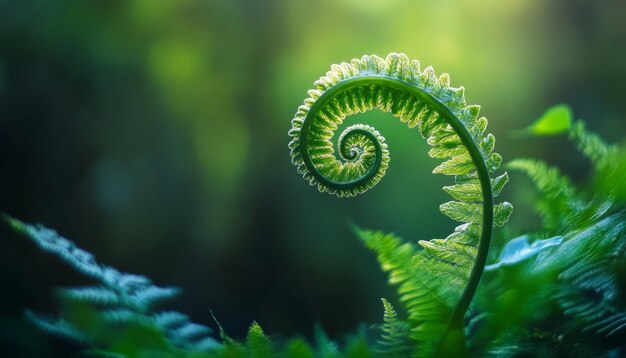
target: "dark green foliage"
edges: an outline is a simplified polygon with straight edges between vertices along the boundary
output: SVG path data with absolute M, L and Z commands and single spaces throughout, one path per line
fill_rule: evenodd
M 626 317 L 624 268 L 626 260 L 626 218 L 624 202 L 614 195 L 614 190 L 596 190 L 593 194 L 577 190 L 558 170 L 538 161 L 516 159 L 506 167 L 527 173 L 536 185 L 541 197 L 535 206 L 544 223 L 538 232 L 524 236 L 535 240 L 532 245 L 526 244 L 527 256 L 515 261 L 505 254 L 490 269 L 476 302 L 476 308 L 469 325 L 471 346 L 476 353 L 500 356 L 523 356 L 530 353 L 546 356 L 619 356 L 625 353 Z M 581 121 L 569 128 L 571 138 L 575 140 L 582 153 L 592 161 L 595 176 L 608 172 L 619 172 L 624 163 L 611 159 L 623 155 L 623 149 L 605 144 L 597 135 L 586 131 Z M 615 180 L 610 186 L 616 188 L 622 184 Z M 560 235 L 551 239 L 542 240 L 549 235 Z
M 319 325 L 315 329 L 315 348 L 298 336 L 279 344 L 273 343 L 258 323 L 253 322 L 249 329 L 245 342 L 241 343 L 229 337 L 218 323 L 222 344 L 210 336 L 212 330 L 208 327 L 190 322 L 186 315 L 172 311 L 154 311 L 154 304 L 171 298 L 180 291 L 174 288 L 163 288 L 153 285 L 150 280 L 142 276 L 127 274 L 96 262 L 93 256 L 51 230 L 41 226 L 28 225 L 9 217 L 4 218 L 16 230 L 22 233 L 44 250 L 56 255 L 79 271 L 99 281 L 100 285 L 59 290 L 58 297 L 62 305 L 60 318 L 27 310 L 25 316 L 35 325 L 48 333 L 68 339 L 90 348 L 81 353 L 87 357 L 157 357 L 161 358 L 258 357 L 309 357 L 332 358 L 373 356 L 376 352 L 362 334 L 348 339 L 342 353 L 338 344 L 330 340 Z
M 79 248 L 72 242 L 60 236 L 54 231 L 44 227 L 25 224 L 15 219 L 7 217 L 7 222 L 16 230 L 24 234 L 42 249 L 57 256 L 77 270 L 96 281 L 97 286 L 60 289 L 57 294 L 63 305 L 62 318 L 27 311 L 26 316 L 36 325 L 46 331 L 81 343 L 98 347 L 106 346 L 110 352 L 133 356 L 139 351 L 152 351 L 165 352 L 178 355 L 182 352 L 196 353 L 201 352 L 210 352 L 221 345 L 209 335 L 212 331 L 208 327 L 190 322 L 187 316 L 179 312 L 155 311 L 156 304 L 174 297 L 181 291 L 177 288 L 156 286 L 146 277 L 121 272 L 111 267 L 98 263 L 91 254 Z

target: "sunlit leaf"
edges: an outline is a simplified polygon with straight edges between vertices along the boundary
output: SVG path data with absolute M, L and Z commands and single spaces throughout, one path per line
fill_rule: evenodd
M 565 132 L 569 130 L 572 122 L 572 110 L 567 104 L 559 104 L 550 108 L 538 119 L 528 127 L 517 133 L 521 134 L 543 136 L 557 135 Z

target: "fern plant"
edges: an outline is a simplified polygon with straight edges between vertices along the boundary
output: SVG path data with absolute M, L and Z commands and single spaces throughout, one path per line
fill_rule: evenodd
M 378 253 L 379 260 L 391 275 L 390 282 L 399 285 L 401 300 L 408 312 L 411 329 L 409 335 L 417 344 L 415 352 L 423 355 L 464 352 L 463 318 L 477 288 L 487 257 L 494 224 L 501 227 L 508 219 L 513 207 L 507 201 L 494 206 L 494 200 L 508 180 L 506 173 L 491 179 L 503 159 L 494 150 L 495 136 L 486 133 L 487 119 L 479 116 L 479 106 L 466 104 L 463 87 L 451 87 L 449 75 L 436 76 L 431 66 L 421 71 L 419 62 L 401 54 L 391 53 L 384 59 L 374 55 L 331 66 L 331 70 L 317 81 L 292 121 L 290 149 L 293 163 L 304 178 L 321 191 L 342 197 L 360 194 L 375 186 L 385 174 L 390 160 L 385 139 L 373 128 L 366 125 L 354 125 L 347 128 L 338 136 L 336 155 L 332 140 L 334 132 L 347 116 L 376 108 L 391 113 L 411 128 L 415 128 L 431 147 L 429 154 L 432 158 L 447 159 L 432 172 L 455 176 L 455 184 L 444 188 L 455 200 L 440 205 L 441 212 L 462 224 L 446 239 L 418 242 L 425 249 L 419 252 L 409 244 L 402 245 L 395 237 L 378 233 L 359 232 L 369 247 Z
M 244 340 L 232 339 L 214 318 L 220 338 L 213 338 L 211 328 L 191 322 L 183 313 L 156 310 L 157 305 L 178 295 L 178 288 L 156 286 L 146 277 L 127 274 L 97 262 L 93 256 L 51 230 L 5 217 L 10 226 L 96 282 L 93 286 L 61 289 L 58 295 L 63 307 L 58 317 L 26 311 L 26 317 L 42 330 L 84 344 L 90 356 L 133 357 L 348 357 L 469 356 L 524 357 L 530 356 L 613 357 L 626 355 L 626 193 L 621 185 L 626 169 L 626 148 L 606 144 L 598 135 L 589 132 L 582 121 L 572 122 L 570 108 L 564 105 L 554 107 L 521 134 L 554 135 L 566 132 L 593 165 L 595 189 L 591 193 L 578 189 L 573 181 L 542 161 L 521 158 L 505 164 L 508 169 L 526 173 L 537 186 L 538 196 L 535 208 L 542 221 L 541 229 L 512 238 L 509 232 L 499 232 L 500 255 L 488 257 L 493 226 L 502 226 L 508 219 L 513 206 L 505 202 L 494 205 L 494 199 L 508 181 L 508 174 L 494 175 L 502 160 L 494 151 L 495 138 L 485 132 L 487 120 L 478 116 L 478 106 L 466 106 L 463 88 L 450 88 L 448 75 L 436 77 L 431 67 L 421 71 L 418 61 L 411 61 L 403 54 L 391 54 L 384 59 L 370 55 L 334 66 L 319 80 L 292 120 L 290 151 L 299 173 L 321 191 L 343 197 L 361 194 L 379 182 L 389 165 L 389 154 L 383 137 L 372 126 L 360 125 L 350 126 L 338 136 L 336 148 L 331 141 L 337 128 L 348 115 L 377 108 L 390 112 L 419 132 L 432 147 L 428 155 L 446 160 L 432 172 L 454 176 L 454 184 L 443 188 L 455 200 L 441 205 L 440 212 L 461 223 L 447 238 L 413 243 L 386 233 L 355 227 L 355 233 L 374 254 L 396 288 L 405 317 L 383 298 L 383 317 L 377 340 L 369 339 L 368 329 L 361 329 L 343 344 L 330 339 L 318 325 L 312 343 L 301 337 L 285 339 L 269 338 L 257 322 L 252 323 Z
M 625 201 L 616 194 L 620 187 L 616 175 L 624 170 L 624 162 L 620 161 L 626 150 L 614 145 L 607 145 L 598 135 L 588 132 L 583 121 L 571 122 L 571 111 L 565 105 L 560 105 L 550 110 L 535 124 L 533 128 L 548 128 L 547 133 L 542 130 L 537 134 L 555 134 L 566 131 L 584 156 L 591 160 L 595 179 L 608 177 L 614 180 L 610 186 L 601 186 L 591 194 L 575 188 L 570 179 L 543 162 L 529 159 L 518 159 L 507 164 L 507 168 L 526 173 L 536 185 L 539 195 L 535 208 L 542 220 L 542 229 L 512 240 L 504 247 L 499 259 L 487 268 L 488 273 L 486 284 L 478 296 L 477 307 L 472 319 L 474 327 L 470 342 L 474 349 L 484 355 L 511 356 L 538 354 L 549 356 L 621 356 L 626 352 L 626 318 L 624 269 L 626 262 L 626 222 Z M 554 114 L 565 109 L 569 116 L 565 126 Z M 510 307 L 520 307 L 512 314 Z
M 98 263 L 93 255 L 75 246 L 75 244 L 59 235 L 54 231 L 41 226 L 28 225 L 14 218 L 6 217 L 6 221 L 16 230 L 27 236 L 43 250 L 54 254 L 81 273 L 97 282 L 95 286 L 59 289 L 59 297 L 65 305 L 64 317 L 56 317 L 27 310 L 26 315 L 35 325 L 47 332 L 94 347 L 108 347 L 112 353 L 134 356 L 138 352 L 147 352 L 151 351 L 176 353 L 183 351 L 196 353 L 213 351 L 222 344 L 210 336 L 211 328 L 191 322 L 186 315 L 173 311 L 155 311 L 157 305 L 178 295 L 180 290 L 174 287 L 159 287 L 143 276 L 120 272 L 114 268 Z M 138 342 L 147 345 L 138 345 L 134 342 L 124 342 L 123 337 L 137 335 L 146 338 Z M 121 337 L 116 337 L 112 332 L 121 332 Z

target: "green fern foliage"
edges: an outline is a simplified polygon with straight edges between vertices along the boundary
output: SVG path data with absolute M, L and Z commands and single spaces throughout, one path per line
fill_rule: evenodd
M 583 330 L 592 332 L 609 337 L 620 334 L 626 337 L 626 308 L 619 294 L 619 272 L 620 264 L 626 263 L 626 217 L 623 212 L 608 217 L 577 233 L 553 253 L 554 259 L 546 259 L 547 263 L 540 262 L 540 265 L 559 262 L 559 280 L 566 286 L 556 295 L 565 315 L 574 317 Z M 566 257 L 576 257 L 576 262 L 565 266 L 562 262 L 567 262 Z
M 346 116 L 376 108 L 394 114 L 428 141 L 431 157 L 446 160 L 432 171 L 454 177 L 454 184 L 443 188 L 454 200 L 440 205 L 441 212 L 460 224 L 445 238 L 409 242 L 392 234 L 355 228 L 356 234 L 373 253 L 398 293 L 400 314 L 387 299 L 382 299 L 384 314 L 377 341 L 364 329 L 342 342 L 331 340 L 318 324 L 314 329 L 312 343 L 299 336 L 286 339 L 268 336 L 256 321 L 251 324 L 243 340 L 230 338 L 216 319 L 221 342 L 212 337 L 212 329 L 192 322 L 184 313 L 158 310 L 158 305 L 177 296 L 181 291 L 174 287 L 160 287 L 144 276 L 129 274 L 96 262 L 95 257 L 48 228 L 5 217 L 7 223 L 42 249 L 58 257 L 94 282 L 86 286 L 58 289 L 61 308 L 57 316 L 26 311 L 25 316 L 40 329 L 87 346 L 89 356 L 115 357 L 230 358 L 302 357 L 306 358 L 471 356 L 502 357 L 553 356 L 557 357 L 626 356 L 626 196 L 621 188 L 626 166 L 626 148 L 605 143 L 599 136 L 588 131 L 582 121 L 572 121 L 571 109 L 564 104 L 551 108 L 523 134 L 555 135 L 566 131 L 592 165 L 597 191 L 584 192 L 558 170 L 538 160 L 520 159 L 507 163 L 507 168 L 527 174 L 538 190 L 537 210 L 543 227 L 516 237 L 500 230 L 502 250 L 488 267 L 478 294 L 474 297 L 487 257 L 493 228 L 505 225 L 512 211 L 511 203 L 492 203 L 510 179 L 507 173 L 495 175 L 503 159 L 494 151 L 495 137 L 486 133 L 487 119 L 478 116 L 479 107 L 465 104 L 464 89 L 451 87 L 448 74 L 436 77 L 431 67 L 421 70 L 419 63 L 401 54 L 391 54 L 384 59 L 370 55 L 334 66 L 318 81 L 292 121 L 290 149 L 292 160 L 301 175 L 320 190 L 342 197 L 360 194 L 374 186 L 382 178 L 390 162 L 385 138 L 368 125 L 352 125 L 338 136 L 336 148 L 331 141 Z
M 433 250 L 437 254 L 433 255 L 427 250 L 417 250 L 413 244 L 404 242 L 393 235 L 358 229 L 357 234 L 364 241 L 365 245 L 376 253 L 382 268 L 389 273 L 389 283 L 397 286 L 400 300 L 408 314 L 407 322 L 411 325 L 407 336 L 417 343 L 417 349 L 414 343 L 411 350 L 414 354 L 421 356 L 428 356 L 433 354 L 437 343 L 446 330 L 447 322 L 458 297 L 465 285 L 473 260 L 466 260 L 462 266 L 455 262 L 448 262 L 437 256 L 440 250 Z M 384 326 L 382 342 L 389 343 L 390 338 L 398 339 L 407 333 L 400 334 L 400 328 L 404 323 L 395 319 L 395 311 L 387 302 L 385 306 L 386 321 L 393 320 Z M 393 355 L 396 351 L 383 348 L 383 352 Z M 388 348 L 391 344 L 384 344 Z
M 511 170 L 517 170 L 526 173 L 533 181 L 539 192 L 539 196 L 535 206 L 536 210 L 543 220 L 543 228 L 550 231 L 550 234 L 559 234 L 568 229 L 567 226 L 570 225 L 571 220 L 563 220 L 562 216 L 567 213 L 575 213 L 583 208 L 583 200 L 578 195 L 569 178 L 563 176 L 557 168 L 553 168 L 540 161 L 529 159 L 517 159 L 507 163 L 506 167 Z
M 320 325 L 316 323 L 314 330 L 314 338 L 316 346 L 316 352 L 319 357 L 331 358 L 340 357 L 338 344 L 330 339 L 329 338 L 326 333 Z
M 381 328 L 382 332 L 379 342 L 381 347 L 378 352 L 383 356 L 390 357 L 406 357 L 410 354 L 412 347 L 409 337 L 409 332 L 411 327 L 408 322 L 401 320 L 393 307 L 387 300 L 383 298 L 382 301 L 384 308 L 384 322 Z
M 25 317 L 37 327 L 50 334 L 73 341 L 88 348 L 81 355 L 94 357 L 128 358 L 141 357 L 176 358 L 193 358 L 306 357 L 331 358 L 354 357 L 372 357 L 377 354 L 373 345 L 368 342 L 364 334 L 358 334 L 348 339 L 344 347 L 330 339 L 319 325 L 315 327 L 315 345 L 311 345 L 304 338 L 296 337 L 277 343 L 267 336 L 257 322 L 252 322 L 244 342 L 230 338 L 218 322 L 214 319 L 219 328 L 221 343 L 211 336 L 212 330 L 206 326 L 194 323 L 184 314 L 173 311 L 157 311 L 156 307 L 159 303 L 172 298 L 181 291 L 176 288 L 164 288 L 154 285 L 147 277 L 124 273 L 96 261 L 93 255 L 81 249 L 55 232 L 40 225 L 30 225 L 4 215 L 5 221 L 14 229 L 23 234 L 43 250 L 56 255 L 75 269 L 96 281 L 97 285 L 61 289 L 57 291 L 63 307 L 58 315 L 50 315 L 26 310 Z
M 79 248 L 72 242 L 59 235 L 54 231 L 39 225 L 30 225 L 13 218 L 6 217 L 7 222 L 16 230 L 31 240 L 43 250 L 52 253 L 77 270 L 97 282 L 95 286 L 59 289 L 59 296 L 66 307 L 65 317 L 58 317 L 26 311 L 26 315 L 35 325 L 52 334 L 92 346 L 107 346 L 112 343 L 110 334 L 102 332 L 105 327 L 112 331 L 139 332 L 151 338 L 145 340 L 146 344 L 156 345 L 143 347 L 147 350 L 156 349 L 174 352 L 209 352 L 220 347 L 220 343 L 210 336 L 211 329 L 203 325 L 192 323 L 186 315 L 178 312 L 156 311 L 155 306 L 159 303 L 173 298 L 181 291 L 177 288 L 156 286 L 146 277 L 121 272 L 111 267 L 98 263 L 93 255 Z M 128 347 L 123 346 L 116 352 L 128 354 Z M 115 353 L 115 347 L 108 347 Z M 142 348 L 133 346 L 133 350 Z
M 257 322 L 253 322 L 248 331 L 246 342 L 247 347 L 251 357 L 258 358 L 269 358 L 274 357 L 274 350 L 271 342 Z
M 613 194 L 613 190 L 596 190 L 593 194 L 579 190 L 555 168 L 550 168 L 543 162 L 527 159 L 510 162 L 506 168 L 525 172 L 535 184 L 539 193 L 536 209 L 544 224 L 539 231 L 524 236 L 526 242 L 515 255 L 520 259 L 511 259 L 512 255 L 504 255 L 490 267 L 485 286 L 478 298 L 478 310 L 487 314 L 476 313 L 473 322 L 481 322 L 470 338 L 475 354 L 514 356 L 533 351 L 550 356 L 618 356 L 626 354 L 626 317 L 624 268 L 626 264 L 626 207 Z M 625 149 L 606 144 L 598 135 L 587 131 L 585 125 L 579 121 L 569 127 L 570 136 L 584 156 L 591 160 L 595 177 L 621 171 L 624 163 L 613 159 L 625 154 Z M 610 176 L 611 183 L 602 182 L 612 188 L 620 187 L 622 179 Z M 510 250 L 509 246 L 519 244 L 515 238 L 503 251 Z M 511 312 L 511 306 L 520 307 L 519 312 Z M 529 331 L 533 327 L 541 327 L 542 331 Z M 559 235 L 550 239 L 542 240 L 549 235 Z M 529 237 L 536 241 L 528 245 Z

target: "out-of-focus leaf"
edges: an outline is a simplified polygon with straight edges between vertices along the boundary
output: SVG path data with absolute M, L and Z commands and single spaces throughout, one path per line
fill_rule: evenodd
M 609 164 L 601 168 L 596 175 L 596 183 L 599 190 L 605 194 L 617 200 L 626 201 L 626 186 L 622 185 L 615 185 L 622 181 L 626 176 L 626 147 L 621 147 L 620 149 L 609 155 L 606 159 Z
M 528 127 L 517 132 L 518 135 L 524 135 L 547 136 L 560 134 L 566 132 L 570 129 L 572 121 L 572 110 L 567 104 L 559 104 L 550 108 L 538 119 Z
M 558 236 L 548 239 L 536 241 L 529 245 L 529 237 L 525 235 L 513 239 L 508 243 L 504 247 L 497 262 L 485 267 L 485 271 L 493 271 L 503 266 L 509 266 L 523 261 L 538 254 L 545 249 L 555 246 L 560 245 L 563 240 L 563 236 Z

